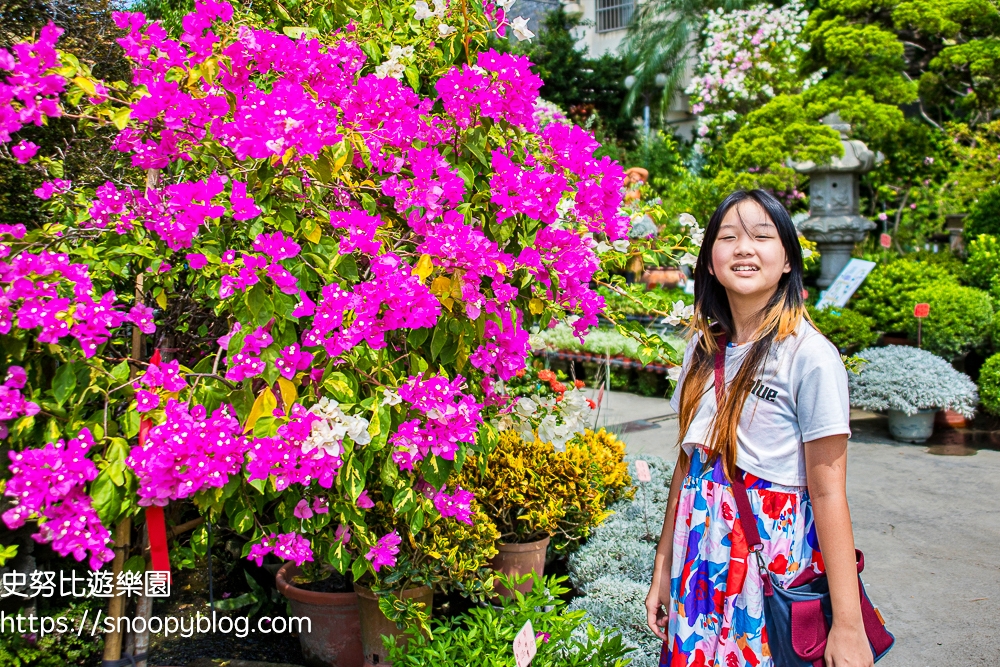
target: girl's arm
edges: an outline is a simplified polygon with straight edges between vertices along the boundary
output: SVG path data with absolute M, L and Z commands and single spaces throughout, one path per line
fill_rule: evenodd
M 656 552 L 651 585 L 645 604 L 647 612 L 647 624 L 656 636 L 664 640 L 668 639 L 664 630 L 667 618 L 662 608 L 669 604 L 671 572 L 673 531 L 681 485 L 689 470 L 690 458 L 679 455 L 673 471 L 665 516 Z
M 846 492 L 847 434 L 830 436 L 805 443 L 805 454 L 808 488 L 813 508 L 815 525 L 829 584 L 833 613 L 833 624 L 829 634 L 825 655 L 826 667 L 871 667 L 874 662 L 862 620 L 853 533 Z

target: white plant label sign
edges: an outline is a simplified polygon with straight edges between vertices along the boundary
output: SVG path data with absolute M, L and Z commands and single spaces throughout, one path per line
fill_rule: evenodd
M 867 277 L 875 266 L 875 262 L 852 258 L 842 270 L 835 280 L 823 294 L 816 305 L 818 310 L 828 306 L 845 307 L 854 293 Z
M 636 460 L 635 465 L 637 478 L 639 482 L 647 483 L 651 482 L 651 476 L 649 467 L 647 462 L 643 460 Z
M 530 620 L 529 619 L 518 633 L 513 642 L 513 649 L 517 667 L 528 667 L 533 659 L 537 652 L 537 648 L 535 634 Z

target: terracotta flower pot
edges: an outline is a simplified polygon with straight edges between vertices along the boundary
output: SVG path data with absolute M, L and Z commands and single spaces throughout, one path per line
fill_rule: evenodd
M 935 425 L 944 428 L 967 428 L 967 420 L 963 415 L 951 410 L 939 410 L 935 416 Z
M 676 286 L 684 279 L 684 275 L 679 269 L 673 268 L 661 268 L 648 268 L 643 274 L 640 280 L 650 287 L 660 285 L 671 288 Z
M 380 611 L 376 594 L 368 588 L 355 584 L 355 591 L 358 597 L 361 620 L 361 639 L 365 667 L 381 667 L 390 665 L 382 639 L 383 635 L 398 637 L 404 633 Z M 433 590 L 427 586 L 393 592 L 400 599 L 413 600 L 424 603 L 424 608 L 429 614 L 432 608 Z
M 502 544 L 498 545 L 498 553 L 491 561 L 492 568 L 497 572 L 517 577 L 533 572 L 542 575 L 544 571 L 546 552 L 551 538 L 547 537 L 541 540 L 525 543 Z M 531 579 L 515 587 L 518 591 L 526 594 L 531 590 L 533 583 Z M 513 592 L 498 583 L 495 590 L 502 595 L 513 598 Z
M 299 637 L 303 655 L 311 667 L 362 667 L 364 662 L 361 640 L 361 628 L 357 594 L 353 592 L 339 593 L 328 593 L 311 591 L 296 587 L 291 581 L 300 570 L 292 563 L 286 563 L 276 574 L 277 590 L 290 601 L 292 615 L 310 618 L 311 632 L 300 632 Z

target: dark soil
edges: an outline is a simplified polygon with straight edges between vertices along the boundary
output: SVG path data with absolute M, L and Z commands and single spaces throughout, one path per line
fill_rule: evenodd
M 310 582 L 294 582 L 295 587 L 314 592 L 327 593 L 347 593 L 353 591 L 353 583 L 350 576 L 345 576 L 333 571 L 331 576 L 322 580 Z

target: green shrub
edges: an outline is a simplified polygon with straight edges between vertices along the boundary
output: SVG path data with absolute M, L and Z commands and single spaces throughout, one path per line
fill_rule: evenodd
M 852 309 L 873 319 L 878 330 L 885 332 L 898 332 L 906 330 L 906 325 L 912 318 L 913 299 L 909 293 L 932 282 L 939 284 L 952 283 L 957 285 L 957 278 L 941 265 L 904 259 L 899 259 L 890 263 L 877 266 L 857 291 L 849 304 Z
M 965 220 L 964 235 L 967 242 L 976 239 L 980 234 L 1000 235 L 1000 185 L 996 185 L 983 192 L 971 209 Z
M 988 234 L 980 234 L 967 245 L 968 260 L 964 270 L 964 282 L 970 286 L 989 291 L 993 288 L 995 278 L 1000 276 L 1000 237 Z
M 987 293 L 977 289 L 958 285 L 948 282 L 937 282 L 908 293 L 910 313 L 905 329 L 911 339 L 917 340 L 917 319 L 912 316 L 912 308 L 917 303 L 929 303 L 930 311 L 922 326 L 922 347 L 948 360 L 961 356 L 973 349 L 985 347 L 993 328 L 993 308 L 991 299 Z
M 81 638 L 74 632 L 56 632 L 39 636 L 35 638 L 15 632 L 0 631 L 0 664 L 5 667 L 81 667 L 95 664 L 103 649 L 102 644 L 85 635 Z M 64 616 L 71 627 L 77 627 L 84 612 L 89 610 L 91 618 L 102 605 L 102 599 L 90 598 L 79 603 L 71 604 L 66 610 L 46 610 L 44 615 L 55 617 Z
M 1000 352 L 990 357 L 981 367 L 978 380 L 979 398 L 986 411 L 996 416 L 1000 416 Z
M 589 624 L 584 611 L 566 611 L 564 596 L 570 590 L 562 585 L 567 577 L 550 577 L 543 580 L 535 574 L 531 593 L 513 599 L 501 598 L 502 607 L 485 606 L 472 608 L 465 614 L 454 618 L 435 619 L 432 640 L 417 628 L 410 628 L 398 646 L 392 639 L 383 638 L 391 663 L 399 667 L 433 665 L 437 667 L 514 667 L 515 660 L 512 648 L 513 639 L 529 619 L 536 634 L 537 653 L 532 662 L 533 667 L 625 667 L 630 661 L 624 656 L 632 651 L 625 646 L 619 633 L 602 633 Z
M 871 346 L 878 340 L 879 334 L 873 319 L 848 308 L 829 307 L 819 310 L 812 306 L 808 306 L 808 312 L 816 327 L 839 349 L 845 353 L 852 353 Z

